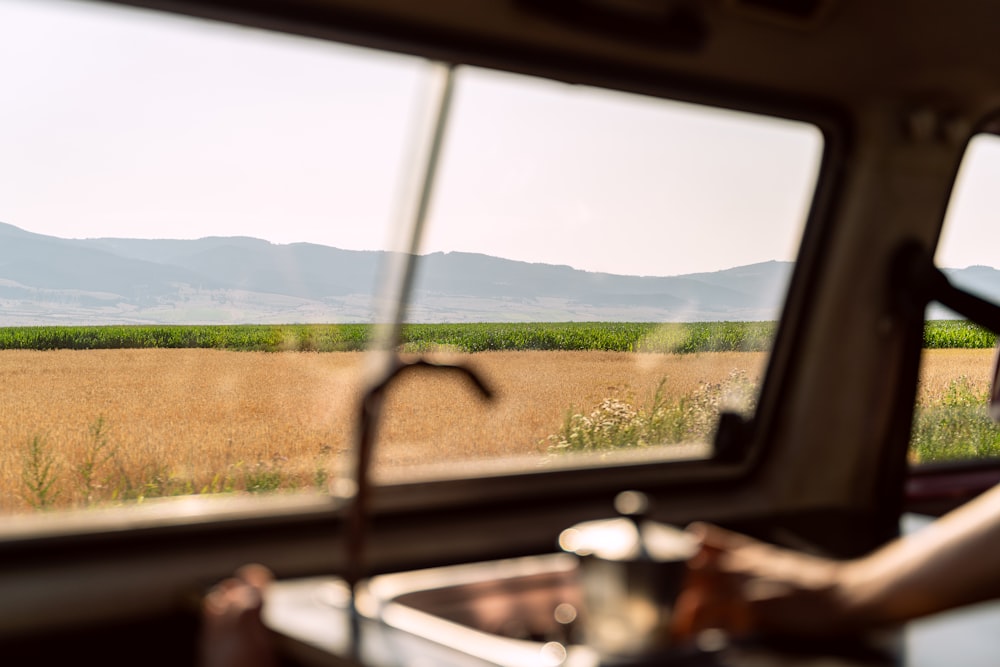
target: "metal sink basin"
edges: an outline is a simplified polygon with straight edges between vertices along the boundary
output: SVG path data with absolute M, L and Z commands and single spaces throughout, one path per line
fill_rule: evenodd
M 431 641 L 490 664 L 508 667 L 594 666 L 599 662 L 595 653 L 587 647 L 575 643 L 578 625 L 577 610 L 581 608 L 581 594 L 577 580 L 577 558 L 568 554 L 547 555 L 453 566 L 378 576 L 369 581 L 359 594 L 358 607 L 364 616 L 393 628 Z

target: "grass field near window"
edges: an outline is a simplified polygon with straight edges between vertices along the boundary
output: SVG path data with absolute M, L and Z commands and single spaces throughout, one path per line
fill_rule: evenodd
M 325 488 L 332 477 L 342 472 L 354 437 L 355 416 L 363 381 L 363 352 L 277 351 L 302 348 L 301 340 L 318 340 L 338 327 L 124 327 L 133 335 L 146 329 L 202 338 L 264 334 L 286 341 L 269 352 L 216 349 L 0 349 L 0 512 L 113 504 L 179 494 L 238 493 Z M 452 377 L 419 374 L 407 377 L 390 391 L 377 445 L 376 476 L 384 480 L 406 478 L 420 468 L 461 469 L 503 463 L 536 468 L 551 464 L 566 452 L 598 452 L 710 441 L 717 413 L 735 400 L 744 409 L 752 409 L 767 353 L 759 351 L 713 351 L 625 353 L 600 348 L 615 340 L 631 349 L 674 335 L 683 343 L 701 336 L 708 340 L 749 340 L 770 325 L 749 326 L 737 336 L 741 322 L 719 325 L 543 324 L 520 340 L 506 325 L 419 325 L 409 329 L 408 349 L 436 350 L 436 355 L 463 348 L 454 341 L 463 337 L 523 349 L 482 351 L 467 358 L 497 391 L 498 401 L 487 406 Z M 985 408 L 992 341 L 964 323 L 946 322 L 927 327 L 939 347 L 949 331 L 955 334 L 956 349 L 925 349 L 910 455 L 914 463 L 996 456 L 1000 451 L 1000 431 L 990 421 Z M 81 331 L 97 340 L 111 340 L 117 327 L 0 329 L 0 335 L 49 331 L 50 340 Z M 532 349 L 540 340 L 563 340 L 586 349 Z
M 10 350 L 0 352 L 0 400 L 5 416 L 0 425 L 0 509 L 7 511 L 113 503 L 177 494 L 323 488 L 331 476 L 343 471 L 352 442 L 358 398 L 363 385 L 364 353 L 276 353 L 157 349 L 149 350 Z M 496 392 L 497 400 L 487 405 L 455 376 L 420 372 L 403 377 L 389 392 L 376 448 L 376 477 L 402 479 L 427 466 L 487 466 L 491 461 L 535 469 L 560 458 L 559 434 L 573 414 L 590 415 L 609 399 L 643 414 L 653 402 L 675 407 L 695 396 L 716 396 L 735 370 L 751 384 L 759 379 L 764 353 L 630 354 L 599 351 L 501 351 L 475 354 L 470 361 Z M 698 424 L 711 421 L 718 402 L 701 400 Z M 702 432 L 680 429 L 679 440 L 697 438 Z M 595 444 L 613 449 L 614 441 Z

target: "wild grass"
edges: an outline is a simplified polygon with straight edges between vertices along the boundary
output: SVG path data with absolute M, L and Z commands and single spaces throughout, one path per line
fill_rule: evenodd
M 635 407 L 630 400 L 609 396 L 588 411 L 576 409 L 567 412 L 560 430 L 548 438 L 552 452 L 595 451 L 674 443 L 711 441 L 719 413 L 724 409 L 752 413 L 757 392 L 754 382 L 743 371 L 735 370 L 722 382 L 706 382 L 689 394 L 670 401 L 664 400 L 659 386 L 645 406 Z M 913 464 L 1000 457 L 1000 427 L 992 419 L 988 412 L 989 379 L 993 350 L 969 348 L 924 351 L 918 396 L 911 432 L 909 458 Z
M 56 485 L 59 480 L 58 462 L 55 454 L 42 436 L 34 435 L 28 442 L 22 458 L 22 468 L 23 498 L 34 509 L 43 510 L 52 507 L 58 499 L 60 493 Z
M 923 463 L 995 457 L 1000 456 L 1000 428 L 992 420 L 988 412 L 989 376 L 993 352 L 985 350 L 936 350 L 924 352 L 924 361 L 911 436 L 910 457 L 912 463 Z
M 925 405 L 921 405 L 915 417 L 911 441 L 911 459 L 917 462 L 927 463 L 949 460 L 1000 456 L 1000 430 L 990 417 L 987 410 L 988 389 L 966 376 L 960 376 L 950 382 L 944 392 Z
M 550 451 L 556 453 L 606 450 L 660 445 L 711 441 L 720 412 L 724 410 L 733 410 L 745 414 L 752 413 L 757 393 L 755 385 L 749 378 L 745 370 L 735 368 L 724 380 L 717 382 L 702 382 L 699 387 L 690 393 L 671 400 L 666 399 L 664 390 L 667 379 L 663 379 L 646 406 L 635 407 L 630 403 L 619 398 L 606 398 L 588 414 L 568 411 L 559 432 L 548 437 Z

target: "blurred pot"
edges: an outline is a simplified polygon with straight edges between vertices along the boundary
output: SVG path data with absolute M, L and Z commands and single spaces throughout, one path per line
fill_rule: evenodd
M 625 492 L 616 498 L 616 506 L 625 516 L 619 518 L 584 522 L 562 531 L 559 542 L 563 549 L 578 556 L 585 609 L 581 615 L 583 641 L 608 660 L 633 658 L 654 653 L 667 647 L 670 622 L 675 602 L 680 592 L 686 572 L 686 562 L 697 551 L 697 544 L 690 534 L 678 528 L 643 518 L 646 506 L 645 497 L 635 492 Z

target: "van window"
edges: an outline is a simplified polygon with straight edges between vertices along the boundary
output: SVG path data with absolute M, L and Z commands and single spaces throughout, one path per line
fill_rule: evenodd
M 0 513 L 112 505 L 182 494 L 324 489 L 350 447 L 364 348 L 378 273 L 427 68 L 421 60 L 293 36 L 100 3 L 16 0 L 0 3 L 0 59 L 11 64 L 0 71 L 4 123 L 0 124 L 0 447 Z
M 459 68 L 406 329 L 414 338 L 409 351 L 469 363 L 496 389 L 496 399 L 487 404 L 452 374 L 415 374 L 395 387 L 388 403 L 376 457 L 376 475 L 384 481 L 429 476 L 706 456 L 720 409 L 751 413 L 817 176 L 823 140 L 814 126 L 590 87 L 465 67 Z
M 922 353 L 921 372 L 914 423 L 911 435 L 910 458 L 913 463 L 929 463 L 1000 456 L 1000 430 L 990 418 L 987 405 L 996 337 L 992 333 L 966 321 L 952 311 L 936 303 L 927 308 L 925 328 L 925 348 Z M 995 189 L 996 176 L 1000 173 L 1000 138 L 982 133 L 971 140 L 964 156 L 946 216 L 934 261 L 954 285 L 995 302 L 1000 302 L 1000 259 L 995 214 L 1000 198 Z
M 0 132 L 0 278 L 0 406 L 0 513 L 113 505 L 183 494 L 322 490 L 347 467 L 377 303 L 376 288 L 402 215 L 401 192 L 411 179 L 432 66 L 419 59 L 141 10 L 52 0 L 11 0 L 0 5 L 0 56 L 20 66 L 0 71 L 5 120 Z M 704 458 L 720 408 L 752 411 L 815 183 L 823 145 L 819 129 L 807 124 L 459 66 L 403 336 L 403 355 L 469 364 L 496 393 L 486 404 L 453 374 L 417 371 L 390 388 L 378 437 L 375 474 L 381 482 L 641 460 Z

